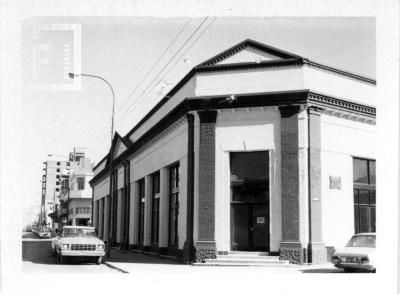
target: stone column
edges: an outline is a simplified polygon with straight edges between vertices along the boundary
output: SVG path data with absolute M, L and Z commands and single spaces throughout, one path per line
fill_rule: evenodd
M 281 115 L 281 173 L 282 207 L 282 240 L 280 246 L 280 259 L 288 260 L 292 263 L 302 264 L 304 261 L 304 256 L 305 250 L 300 240 L 300 213 L 299 180 L 299 120 L 298 115 L 300 110 L 300 106 L 283 106 L 279 108 Z
M 93 207 L 92 208 L 92 225 L 97 231 L 98 233 L 99 229 L 98 217 L 99 207 L 99 200 L 94 201 L 94 199 L 92 198 Z M 93 195 L 91 196 L 93 197 Z
M 138 190 L 137 186 L 138 186 L 137 182 L 131 182 L 130 197 L 130 215 L 129 238 L 130 248 L 132 249 L 137 248 L 138 240 L 138 221 L 139 215 L 138 208 L 139 210 L 138 203 L 138 195 L 137 190 Z
M 321 148 L 321 114 L 323 110 L 322 108 L 312 106 L 308 108 L 308 138 L 309 146 L 308 150 L 309 164 L 309 230 L 308 257 L 309 262 L 316 263 L 322 263 L 327 262 L 327 251 L 325 245 L 322 240 L 321 208 Z
M 151 219 L 152 215 L 151 190 L 151 177 L 152 176 L 149 175 L 145 176 L 145 202 L 144 223 L 144 235 L 143 246 L 144 251 L 150 251 L 151 241 Z
M 104 197 L 102 198 L 100 198 L 98 202 L 99 202 L 99 210 L 98 227 L 98 233 L 100 238 L 103 239 L 104 233 L 104 227 L 103 223 L 104 213 Z
M 186 238 L 183 249 L 183 261 L 186 263 L 191 263 L 193 260 L 194 245 L 193 240 L 193 225 L 194 221 L 193 217 L 194 213 L 194 118 L 193 114 L 187 114 L 188 132 L 188 138 L 187 161 L 187 200 L 186 223 Z
M 200 262 L 207 258 L 216 258 L 215 225 L 215 132 L 217 115 L 217 111 L 200 111 L 198 112 L 200 123 L 199 128 L 199 175 L 198 179 L 199 193 L 198 222 L 198 239 L 195 244 L 195 257 L 196 261 Z
M 160 170 L 160 209 L 159 207 L 160 213 L 159 218 L 160 222 L 159 227 L 159 254 L 166 254 L 168 245 L 168 208 L 169 200 L 168 202 L 169 191 L 168 193 L 169 187 L 168 179 L 169 175 L 169 171 L 168 167 L 165 167 Z
M 117 190 L 116 194 L 117 204 L 116 223 L 116 242 L 119 246 L 122 240 L 122 234 L 121 236 L 122 230 L 122 212 L 123 204 L 122 199 L 123 201 L 122 194 L 123 194 L 121 189 L 119 190 Z
M 109 215 L 110 209 L 109 211 L 110 200 L 110 196 L 108 195 L 104 197 L 104 207 L 103 228 L 104 228 L 103 239 L 104 241 L 108 241 L 109 231 L 109 219 L 110 221 Z

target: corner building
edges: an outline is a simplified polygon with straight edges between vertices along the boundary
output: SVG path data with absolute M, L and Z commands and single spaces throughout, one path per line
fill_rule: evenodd
M 343 246 L 354 232 L 375 231 L 375 101 L 376 81 L 314 62 L 302 57 L 250 40 L 246 40 L 195 67 L 123 138 L 116 132 L 111 150 L 95 168 L 91 183 L 94 197 L 94 224 L 105 242 L 109 237 L 114 246 L 153 252 L 174 257 L 184 262 L 200 261 L 233 251 L 264 251 L 294 263 L 325 262 L 334 248 Z M 110 159 L 113 163 L 110 189 Z

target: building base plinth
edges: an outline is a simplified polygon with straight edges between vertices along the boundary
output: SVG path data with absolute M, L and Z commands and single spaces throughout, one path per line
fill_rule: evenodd
M 194 249 L 195 253 L 195 261 L 198 262 L 204 262 L 205 259 L 215 259 L 217 251 L 216 250 L 216 245 L 215 241 L 196 241 Z
M 311 263 L 315 264 L 326 263 L 327 261 L 327 249 L 324 243 L 310 242 L 308 245 L 308 262 Z
M 279 259 L 282 260 L 288 260 L 290 263 L 295 264 L 302 264 L 304 263 L 305 255 L 305 249 L 300 242 L 281 242 L 279 252 Z
M 193 241 L 185 241 L 183 249 L 183 262 L 187 264 L 189 264 L 193 262 L 193 257 L 194 245 Z

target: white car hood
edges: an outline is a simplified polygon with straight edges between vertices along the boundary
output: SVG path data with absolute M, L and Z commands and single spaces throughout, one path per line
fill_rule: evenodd
M 376 250 L 374 249 L 376 248 L 366 247 L 346 247 L 341 249 L 335 250 L 334 255 L 368 255 Z

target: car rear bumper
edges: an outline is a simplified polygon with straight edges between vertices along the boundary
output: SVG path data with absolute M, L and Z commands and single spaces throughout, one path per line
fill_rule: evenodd
M 349 269 L 356 269 L 368 271 L 374 271 L 376 270 L 374 266 L 370 264 L 349 263 L 348 263 L 337 263 L 333 265 L 338 268 Z

